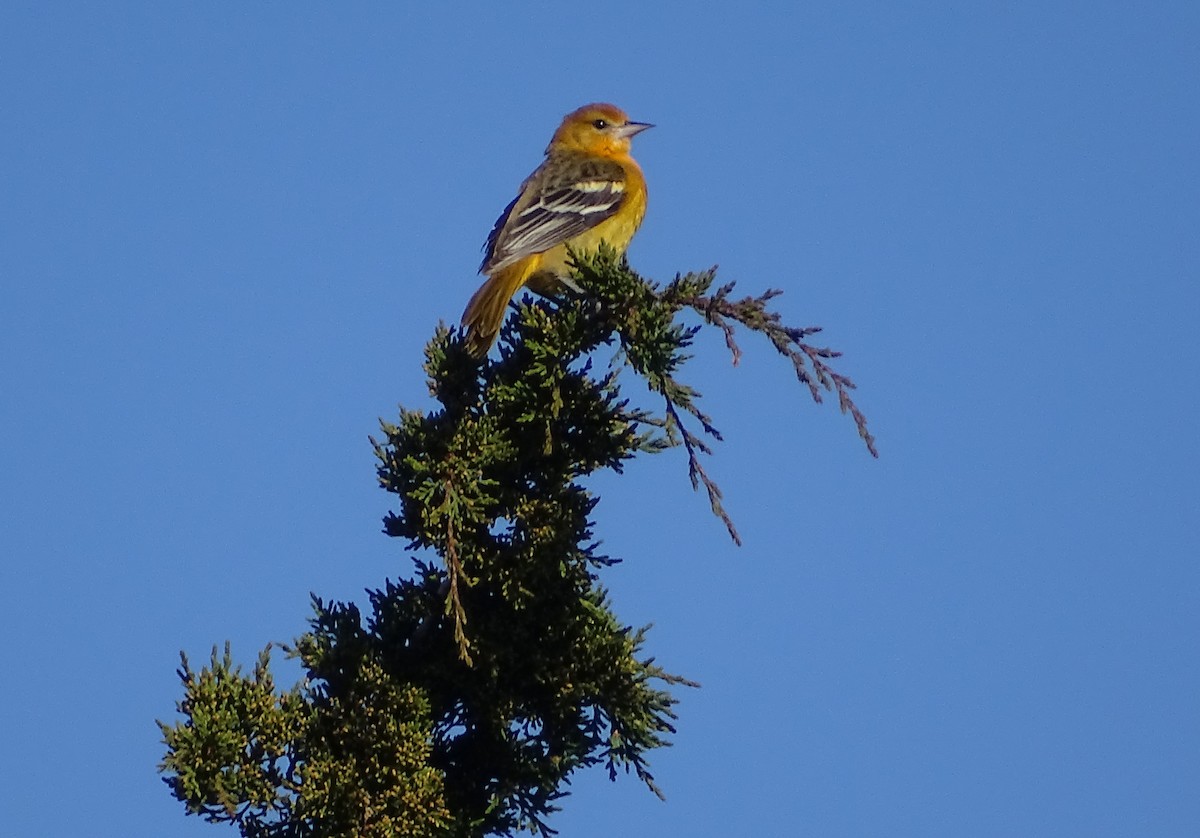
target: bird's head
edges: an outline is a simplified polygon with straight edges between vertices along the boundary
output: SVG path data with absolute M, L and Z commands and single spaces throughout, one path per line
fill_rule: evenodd
M 583 106 L 565 117 L 551 140 L 550 149 L 561 148 L 606 156 L 620 156 L 629 154 L 632 136 L 654 126 L 648 123 L 631 121 L 625 112 L 613 105 L 604 103 L 597 103 Z

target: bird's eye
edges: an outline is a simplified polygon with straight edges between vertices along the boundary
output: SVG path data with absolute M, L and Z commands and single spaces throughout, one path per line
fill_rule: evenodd
M 597 130 L 602 130 L 608 127 L 608 122 L 604 119 L 600 118 L 593 121 L 593 125 Z

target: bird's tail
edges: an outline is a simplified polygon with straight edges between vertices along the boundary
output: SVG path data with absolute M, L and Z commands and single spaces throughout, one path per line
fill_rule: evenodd
M 461 321 L 467 332 L 466 341 L 468 352 L 476 358 L 483 358 L 488 352 L 499 333 L 503 323 L 508 302 L 526 282 L 535 267 L 534 260 L 524 259 L 489 276 L 468 302 Z

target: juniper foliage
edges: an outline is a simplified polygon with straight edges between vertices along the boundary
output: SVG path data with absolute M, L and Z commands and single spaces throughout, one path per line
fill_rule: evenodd
M 384 518 L 384 530 L 416 552 L 412 574 L 368 593 L 366 614 L 353 604 L 314 600 L 310 631 L 285 648 L 306 670 L 305 680 L 286 691 L 277 690 L 269 670 L 269 646 L 248 675 L 234 663 L 228 647 L 198 672 L 183 657 L 178 720 L 160 724 L 168 752 L 159 768 L 172 792 L 191 814 L 236 825 L 243 836 L 475 836 L 554 832 L 547 822 L 573 771 L 603 764 L 612 778 L 631 771 L 660 796 L 646 757 L 676 732 L 673 687 L 696 684 L 663 670 L 644 651 L 646 632 L 620 623 L 599 580 L 599 571 L 616 560 L 599 552 L 590 515 L 597 500 L 580 482 L 598 469 L 616 470 L 635 455 L 683 446 L 693 487 L 704 487 L 713 510 L 736 541 L 739 536 L 701 459 L 721 436 L 679 375 L 699 326 L 680 325 L 680 311 L 691 308 L 722 332 L 736 363 L 740 356 L 736 325 L 764 334 L 819 402 L 822 392 L 834 392 L 873 455 L 875 444 L 850 396 L 852 383 L 829 366 L 838 354 L 806 343 L 817 330 L 785 327 L 767 305 L 778 291 L 734 300 L 732 283 L 713 290 L 715 271 L 678 276 L 664 287 L 645 281 L 611 253 L 575 260 L 582 296 L 519 303 L 501 337 L 498 358 L 474 362 L 453 331 L 440 327 L 426 348 L 425 369 L 436 410 L 403 410 L 374 443 L 380 486 L 398 497 L 397 510 Z M 618 375 L 628 367 L 662 400 L 661 412 L 633 406 L 618 387 Z M 614 361 L 597 371 L 591 353 L 604 345 L 615 345 Z

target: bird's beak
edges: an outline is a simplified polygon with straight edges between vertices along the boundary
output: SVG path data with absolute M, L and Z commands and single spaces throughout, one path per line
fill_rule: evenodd
M 640 122 L 628 121 L 619 129 L 619 133 L 622 138 L 629 138 L 647 129 L 655 127 L 653 124 Z

